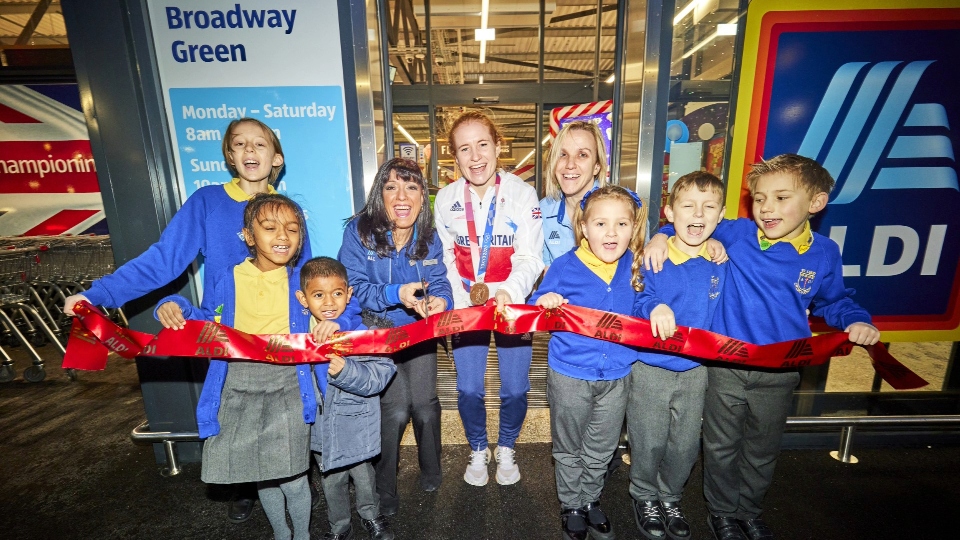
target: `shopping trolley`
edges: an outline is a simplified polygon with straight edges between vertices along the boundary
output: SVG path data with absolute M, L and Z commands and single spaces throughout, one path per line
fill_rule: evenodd
M 34 350 L 34 345 L 39 346 L 48 340 L 56 345 L 62 355 L 66 352 L 57 333 L 46 323 L 52 319 L 48 312 L 46 322 L 37 309 L 43 304 L 35 289 L 29 284 L 38 265 L 38 249 L 34 247 L 6 249 L 0 252 L 0 344 L 8 346 L 23 346 L 33 360 L 33 365 L 24 370 L 23 377 L 29 382 L 40 382 L 46 377 L 43 358 Z M 4 350 L 0 367 L 0 382 L 8 382 L 16 376 L 12 360 Z

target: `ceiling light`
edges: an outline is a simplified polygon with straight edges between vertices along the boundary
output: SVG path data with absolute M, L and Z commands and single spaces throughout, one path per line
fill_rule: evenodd
M 708 36 L 681 57 L 686 59 L 705 46 L 720 35 L 725 35 L 720 33 L 719 27 L 724 26 L 736 26 L 737 16 L 732 20 L 722 24 L 718 24 L 718 30 Z M 732 35 L 736 35 L 735 31 Z
M 475 30 L 475 41 L 491 41 L 495 40 L 496 28 L 479 28 Z
M 735 36 L 737 33 L 737 23 L 726 23 L 724 24 L 717 24 L 717 34 L 720 36 Z
M 483 84 L 484 81 L 483 76 L 481 73 L 479 76 L 479 84 Z
M 675 17 L 673 21 L 673 25 L 676 25 L 683 20 L 684 17 L 692 11 L 701 0 L 691 0 Z
M 484 65 L 486 58 L 486 44 L 487 40 L 483 38 L 486 35 L 489 15 L 489 0 L 482 0 L 481 9 L 481 22 L 480 29 L 475 31 L 475 37 L 480 43 L 479 63 Z
M 611 83 L 613 83 L 615 80 L 615 74 L 611 73 L 611 74 L 604 82 L 608 84 Z
M 418 143 L 402 125 L 397 122 L 395 125 L 398 131 L 411 143 L 418 146 Z
M 534 155 L 535 150 L 531 150 L 527 155 L 514 166 L 514 170 L 515 170 L 521 166 Z

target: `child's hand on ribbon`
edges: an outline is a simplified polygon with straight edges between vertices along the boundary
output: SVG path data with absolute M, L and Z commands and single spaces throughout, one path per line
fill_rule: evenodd
M 185 326 L 185 321 L 182 310 L 175 302 L 166 302 L 158 307 L 156 311 L 157 318 L 164 328 L 176 330 L 182 330 Z
M 548 309 L 554 309 L 559 307 L 563 304 L 569 303 L 569 301 L 557 293 L 549 292 L 537 299 L 536 304 L 537 306 L 541 306 Z
M 665 304 L 661 304 L 652 310 L 649 320 L 653 336 L 658 337 L 664 341 L 675 334 L 677 329 L 674 312 Z
M 339 355 L 333 354 L 329 354 L 325 357 L 329 360 L 329 368 L 328 372 L 330 376 L 336 377 L 342 370 L 345 365 L 345 359 Z
M 879 340 L 880 336 L 880 331 L 875 327 L 866 323 L 858 322 L 850 325 L 844 330 L 849 334 L 848 339 L 855 344 L 867 346 L 876 344 Z
M 76 304 L 81 301 L 90 301 L 82 294 L 77 294 L 66 297 L 63 309 L 63 313 L 69 316 L 75 316 L 75 313 L 73 309 Z
M 318 322 L 312 331 L 313 338 L 319 344 L 325 343 L 332 335 L 340 330 L 339 324 L 329 320 L 324 320 Z

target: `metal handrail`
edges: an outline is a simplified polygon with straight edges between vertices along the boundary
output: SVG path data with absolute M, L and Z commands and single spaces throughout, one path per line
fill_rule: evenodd
M 811 427 L 841 427 L 839 450 L 829 452 L 831 457 L 844 463 L 857 463 L 858 459 L 851 454 L 852 440 L 857 426 L 877 426 L 934 425 L 960 424 L 960 415 L 934 415 L 930 416 L 850 416 L 826 417 L 820 416 L 788 417 L 786 427 L 804 426 Z
M 858 459 L 850 453 L 856 426 L 887 426 L 960 424 L 960 415 L 935 415 L 931 416 L 840 416 L 836 417 L 822 416 L 787 417 L 786 427 L 841 427 L 840 450 L 830 452 L 831 457 L 845 463 L 857 463 Z M 164 431 L 156 432 L 150 431 L 148 422 L 144 421 L 132 430 L 130 437 L 133 442 L 151 444 L 161 442 L 164 446 L 168 467 L 161 472 L 165 476 L 174 476 L 181 472 L 175 450 L 175 442 L 197 442 L 201 440 L 198 432 L 176 432 Z
M 960 415 L 934 415 L 932 416 L 820 416 L 788 417 L 786 426 L 826 426 L 871 425 L 907 425 L 916 424 L 920 425 L 960 423 Z
M 201 440 L 198 432 L 178 432 L 162 431 L 156 432 L 150 431 L 148 421 L 144 421 L 132 430 L 130 436 L 131 440 L 136 443 L 163 443 L 168 466 L 160 473 L 165 476 L 172 476 L 177 475 L 181 472 L 175 451 L 175 442 L 197 442 Z

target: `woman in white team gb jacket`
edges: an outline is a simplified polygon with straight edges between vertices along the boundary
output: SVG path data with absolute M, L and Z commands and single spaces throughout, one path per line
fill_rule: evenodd
M 525 302 L 544 267 L 542 260 L 543 239 L 541 214 L 536 191 L 514 175 L 497 171 L 502 138 L 494 123 L 481 112 L 471 111 L 463 114 L 454 121 L 449 134 L 449 142 L 462 177 L 439 192 L 435 200 L 436 229 L 443 246 L 445 264 L 453 291 L 454 309 L 483 304 L 492 298 L 501 312 L 508 304 Z M 483 486 L 488 482 L 488 464 L 491 458 L 486 427 L 484 376 L 490 339 L 488 330 L 456 333 L 452 341 L 457 374 L 458 408 L 472 452 L 463 478 L 471 485 Z M 531 336 L 495 334 L 501 383 L 499 432 L 495 456 L 497 463 L 496 480 L 503 485 L 516 483 L 521 477 L 515 461 L 514 446 L 526 414 L 532 346 Z

